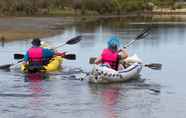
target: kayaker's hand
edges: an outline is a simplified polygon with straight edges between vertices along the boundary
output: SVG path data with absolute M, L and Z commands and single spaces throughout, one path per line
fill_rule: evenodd
M 125 49 L 120 49 L 118 50 L 118 54 L 119 54 L 121 59 L 126 59 L 128 56 L 128 51 Z
M 66 55 L 66 52 L 59 52 L 55 53 L 55 55 L 63 57 Z
M 100 64 L 102 62 L 95 62 L 96 65 Z
M 96 64 L 100 64 L 102 62 L 101 57 L 97 57 L 94 62 Z

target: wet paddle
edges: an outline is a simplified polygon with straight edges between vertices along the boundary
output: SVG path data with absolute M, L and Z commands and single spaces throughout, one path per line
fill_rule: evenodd
M 162 64 L 156 63 L 153 63 L 149 64 L 145 64 L 144 66 L 149 68 L 152 69 L 157 70 L 161 70 L 162 66 Z
M 14 64 L 10 64 L 0 65 L 0 69 L 2 69 L 6 70 L 10 68 L 10 67 L 20 63 L 24 61 L 22 60 L 24 57 L 24 55 L 22 54 L 14 54 L 14 59 L 22 59 L 20 60 L 16 63 Z M 75 60 L 76 59 L 76 55 L 74 54 L 67 54 L 63 55 L 63 58 L 70 60 Z M 58 56 L 60 56 L 59 54 Z
M 95 64 L 95 60 L 98 58 L 95 57 L 91 57 L 89 60 L 89 64 Z
M 14 54 L 14 59 L 23 59 L 24 57 L 24 55 L 22 54 Z
M 8 64 L 2 65 L 1 64 L 0 69 L 7 70 L 12 66 L 13 66 L 22 62 L 24 61 L 22 60 L 17 61 L 19 62 L 12 64 Z
M 143 31 L 143 32 L 136 36 L 137 37 L 124 46 L 123 47 L 123 48 L 127 48 L 132 45 L 135 41 L 142 39 L 143 39 L 148 35 L 149 35 L 150 28 L 148 28 Z
M 64 58 L 70 60 L 75 60 L 76 59 L 76 55 L 74 54 L 63 54 L 59 55 L 61 54 L 59 53 L 56 55 L 61 56 Z M 24 57 L 24 55 L 22 54 L 14 54 L 14 59 L 23 59 Z
M 161 70 L 162 66 L 162 64 L 156 63 L 151 63 L 149 64 L 145 64 L 142 66 L 147 67 L 151 69 L 157 70 Z M 89 64 L 95 64 L 96 57 L 91 57 L 89 60 Z
M 8 68 L 14 64 L 4 64 L 6 65 L 1 65 L 0 68 L 1 69 L 5 70 L 10 69 Z
M 82 38 L 82 36 L 80 34 L 79 36 L 75 36 L 77 37 L 72 38 L 63 44 L 61 44 L 53 48 L 54 50 L 67 44 L 70 45 L 72 45 L 78 43 Z

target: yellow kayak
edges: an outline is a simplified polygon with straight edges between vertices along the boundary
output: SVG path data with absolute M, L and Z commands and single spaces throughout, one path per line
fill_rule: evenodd
M 60 56 L 55 56 L 51 59 L 50 60 L 48 64 L 43 66 L 41 70 L 38 71 L 40 72 L 52 72 L 59 71 L 61 69 L 61 65 L 63 61 L 63 58 Z M 28 65 L 26 64 L 21 64 L 21 72 L 26 73 L 28 72 Z

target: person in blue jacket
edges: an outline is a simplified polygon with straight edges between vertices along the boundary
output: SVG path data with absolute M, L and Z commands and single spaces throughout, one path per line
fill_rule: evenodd
M 41 65 L 47 64 L 48 60 L 54 56 L 55 52 L 52 50 L 45 48 L 39 46 L 41 46 L 41 42 L 39 38 L 34 38 L 32 41 L 32 47 L 28 49 L 28 50 L 24 56 L 24 62 L 27 64 L 31 65 L 35 64 L 39 65 L 43 66 Z

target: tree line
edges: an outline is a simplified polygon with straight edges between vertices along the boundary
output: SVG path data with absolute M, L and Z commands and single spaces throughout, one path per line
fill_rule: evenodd
M 27 15 L 25 16 L 32 15 L 48 15 L 52 12 L 59 11 L 67 11 L 69 10 L 74 11 L 75 14 L 77 12 L 83 15 L 87 13 L 88 11 L 92 11 L 98 14 L 121 14 L 131 12 L 141 11 L 148 10 L 152 10 L 154 6 L 162 7 L 169 6 L 173 7 L 176 1 L 177 0 L 0 0 L 0 14 L 1 16 L 8 15 Z

